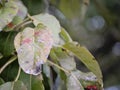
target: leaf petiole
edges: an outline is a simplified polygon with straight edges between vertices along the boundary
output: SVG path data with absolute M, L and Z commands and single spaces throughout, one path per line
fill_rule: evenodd
M 17 59 L 17 56 L 14 56 L 9 59 L 11 60 L 7 60 L 9 61 L 4 64 L 6 65 L 3 65 L 0 69 L 0 75 L 2 72 L 6 67 Z
M 21 68 L 19 67 L 17 76 L 16 77 L 14 81 L 15 82 L 18 80 L 21 72 Z

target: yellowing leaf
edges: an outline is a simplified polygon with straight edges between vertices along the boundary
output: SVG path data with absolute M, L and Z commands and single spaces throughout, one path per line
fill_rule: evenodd
M 14 2 L 11 0 L 5 4 L 5 7 L 1 8 L 0 11 L 0 31 L 8 24 L 11 22 L 16 15 L 18 11 L 18 8 L 16 4 L 14 3 L 16 2 Z
M 98 78 L 100 83 L 102 83 L 102 79 L 101 81 L 102 77 L 102 75 L 99 65 L 95 59 L 92 55 L 86 48 L 79 45 L 74 44 L 76 43 L 70 42 L 68 44 L 67 42 L 64 46 L 63 44 L 63 48 L 64 48 L 70 51 L 82 61 L 88 69 L 92 71 L 97 77 Z
M 53 44 L 53 40 L 52 35 L 49 29 L 43 25 L 39 24 L 41 25 L 36 26 L 38 27 L 34 29 L 32 28 L 28 28 L 30 27 L 25 28 L 22 32 L 18 33 L 18 34 L 15 39 L 14 42 L 16 50 L 17 51 L 19 64 L 23 70 L 25 72 L 29 74 L 37 75 L 40 74 L 41 70 L 40 71 L 41 67 L 41 64 L 45 63 L 47 59 Z
M 59 38 L 59 34 L 61 30 L 59 22 L 55 17 L 49 14 L 45 13 L 43 14 L 35 15 L 31 18 L 33 18 L 33 22 L 36 27 L 39 23 L 42 23 L 43 24 L 49 28 L 49 30 L 51 30 L 53 37 L 54 41 L 54 45 L 58 44 L 60 39 Z
M 60 36 L 62 37 L 65 42 L 71 42 L 72 40 L 70 36 L 64 28 L 61 28 Z

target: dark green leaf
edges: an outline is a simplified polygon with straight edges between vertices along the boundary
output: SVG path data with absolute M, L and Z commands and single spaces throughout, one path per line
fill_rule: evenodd
M 34 76 L 27 74 L 22 71 L 20 75 L 19 81 L 20 79 L 26 86 L 28 90 L 44 90 L 44 88 L 41 77 L 39 76 Z
M 20 74 L 19 80 L 23 82 L 27 88 L 29 90 L 31 90 L 31 82 L 32 78 L 31 80 L 32 76 L 32 75 L 27 74 L 22 71 Z
M 11 55 L 14 51 L 14 38 L 16 34 L 16 32 L 0 32 L 0 51 L 2 54 L 2 55 L 6 57 L 7 56 Z
M 63 49 L 64 47 L 65 49 L 70 51 L 71 52 L 76 56 L 85 64 L 87 68 L 93 72 L 97 77 L 102 84 L 101 78 L 102 80 L 102 75 L 99 65 L 93 56 L 86 48 L 79 45 L 80 44 L 76 44 L 73 42 L 68 42 L 70 43 L 65 43 L 67 44 L 63 45 Z
M 1 77 L 0 80 L 0 85 L 4 83 L 4 81 Z
M 31 15 L 35 15 L 41 13 L 42 11 L 43 13 L 46 7 L 47 7 L 44 2 L 44 0 L 22 0 L 23 2 L 26 6 L 28 10 L 28 11 Z

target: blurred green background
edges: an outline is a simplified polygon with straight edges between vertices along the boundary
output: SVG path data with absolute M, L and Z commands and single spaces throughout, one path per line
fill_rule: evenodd
M 61 24 L 69 33 L 73 39 L 73 40 L 77 41 L 82 45 L 87 47 L 94 56 L 95 56 L 99 63 L 103 73 L 104 87 L 109 87 L 115 85 L 120 85 L 120 70 L 119 72 L 120 66 L 120 20 L 120 0 L 23 0 L 23 2 L 26 6 L 28 8 L 28 12 L 32 15 L 38 14 L 42 12 L 47 12 L 56 16 L 59 20 Z M 77 66 L 80 70 L 86 71 L 86 69 L 83 64 L 79 62 Z

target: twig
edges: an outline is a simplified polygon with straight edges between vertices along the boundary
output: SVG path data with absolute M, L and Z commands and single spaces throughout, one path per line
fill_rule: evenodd
M 13 30 L 20 26 L 26 22 L 29 21 L 29 18 L 24 19 L 21 23 L 20 23 L 14 26 L 13 29 Z
M 13 56 L 12 59 L 11 57 L 9 61 L 4 64 L 6 65 L 3 65 L 0 69 L 0 75 L 4 69 L 10 64 L 17 59 L 17 56 Z
M 60 69 L 66 73 L 70 74 L 71 73 L 58 65 L 48 60 L 47 61 L 48 63 L 55 66 L 56 67 Z
M 18 30 L 26 25 L 33 23 L 31 22 L 33 21 L 29 21 L 25 22 L 16 28 L 16 31 L 18 31 Z

